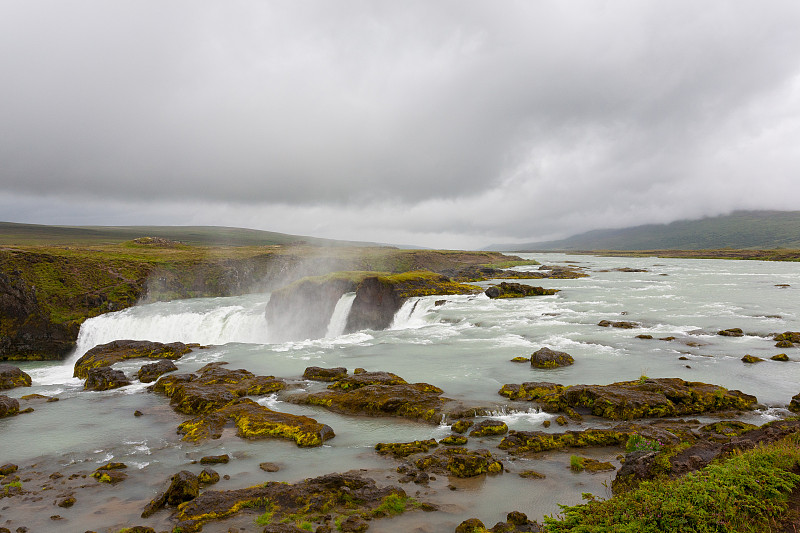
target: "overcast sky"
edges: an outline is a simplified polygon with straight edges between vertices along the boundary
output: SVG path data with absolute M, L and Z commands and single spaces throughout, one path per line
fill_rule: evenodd
M 800 2 L 662 1 L 379 1 L 168 1 L 0 0 L 0 220 L 46 224 L 109 225 L 165 224 L 238 226 L 307 235 L 452 248 L 473 248 L 493 243 L 549 240 L 596 228 L 618 227 L 721 214 L 736 209 L 800 209 Z

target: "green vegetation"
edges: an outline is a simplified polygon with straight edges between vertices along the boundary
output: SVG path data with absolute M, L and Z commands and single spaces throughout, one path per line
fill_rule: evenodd
M 779 530 L 782 517 L 786 515 L 788 494 L 800 483 L 800 476 L 793 472 L 800 458 L 800 435 L 794 434 L 780 441 L 734 455 L 723 462 L 713 464 L 702 470 L 671 481 L 660 480 L 641 483 L 636 489 L 606 500 L 595 500 L 575 506 L 562 506 L 561 518 L 545 517 L 546 527 L 549 533 L 581 532 L 650 533 L 669 531 L 683 532 L 752 533 Z
M 376 516 L 392 516 L 401 514 L 406 511 L 406 506 L 414 501 L 410 498 L 396 494 L 391 494 L 382 499 L 382 503 L 372 512 Z
M 636 451 L 655 451 L 657 452 L 661 450 L 662 446 L 661 442 L 647 439 L 638 434 L 631 434 L 627 441 L 625 448 L 628 453 Z
M 577 472 L 583 471 L 585 467 L 585 463 L 584 458 L 573 454 L 570 458 L 570 469 Z
M 274 505 L 268 500 L 263 502 L 265 508 L 265 512 L 261 515 L 255 518 L 254 522 L 258 525 L 263 526 L 270 524 L 275 513 Z

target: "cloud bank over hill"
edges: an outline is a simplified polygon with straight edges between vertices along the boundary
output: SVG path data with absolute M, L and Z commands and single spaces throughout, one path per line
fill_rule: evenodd
M 549 240 L 600 227 L 617 227 L 714 215 L 737 209 L 795 209 L 800 189 L 800 35 L 800 5 L 790 0 L 757 4 L 718 2 L 508 2 L 501 7 L 485 2 L 295 1 L 263 2 L 9 1 L 0 20 L 0 66 L 5 78 L 0 90 L 0 219 L 49 224 L 199 224 L 239 226 L 324 237 L 464 248 L 495 242 Z

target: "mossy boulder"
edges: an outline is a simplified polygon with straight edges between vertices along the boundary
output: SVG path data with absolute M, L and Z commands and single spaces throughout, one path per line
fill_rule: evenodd
M 769 358 L 772 360 L 775 361 L 783 362 L 787 362 L 790 360 L 788 356 L 784 353 L 780 353 L 782 354 L 777 354 Z
M 460 435 L 450 435 L 439 440 L 439 444 L 450 446 L 463 446 L 467 444 L 468 438 L 464 436 Z
M 752 364 L 762 362 L 764 361 L 764 359 L 759 357 L 753 356 L 749 354 L 747 354 L 741 358 L 741 361 L 745 363 Z
M 98 468 L 91 474 L 98 482 L 103 483 L 115 484 L 127 479 L 127 474 L 123 471 L 127 468 L 126 464 L 119 462 L 110 462 Z
M 97 368 L 91 368 L 88 372 L 84 385 L 84 390 L 97 391 L 102 391 L 114 389 L 129 385 L 131 382 L 122 371 L 113 369 L 109 367 L 105 366 Z
M 451 431 L 462 434 L 466 432 L 469 428 L 473 426 L 474 421 L 470 420 L 466 420 L 462 419 L 456 421 L 451 424 Z
M 538 286 L 533 286 L 517 283 L 502 282 L 498 285 L 494 285 L 483 291 L 489 298 L 494 299 L 516 298 L 534 296 L 553 295 L 560 291 L 556 289 L 548 289 Z
M 321 446 L 325 441 L 335 436 L 333 429 L 308 417 L 278 412 L 267 408 L 247 398 L 239 398 L 213 411 L 207 411 L 192 419 L 186 421 L 178 426 L 178 433 L 183 435 L 183 440 L 192 442 L 220 438 L 224 428 L 231 423 L 237 428 L 236 435 L 245 439 L 283 438 L 294 441 L 298 446 L 305 447 Z
M 794 343 L 800 344 L 800 332 L 788 331 L 774 336 L 774 340 L 779 341 L 788 341 Z
M 602 320 L 596 325 L 603 327 L 610 327 L 624 329 L 632 329 L 640 327 L 639 323 L 628 321 L 616 321 Z
M 789 410 L 796 413 L 800 413 L 800 394 L 796 394 L 798 395 L 793 396 L 789 405 L 788 406 Z M 0 414 L 2 411 L 2 407 L 0 407 Z M 0 397 L 0 401 L 3 399 Z
M 720 330 L 717 334 L 721 336 L 736 337 L 740 337 L 744 336 L 743 330 L 740 328 L 728 328 L 730 329 Z
M 206 490 L 192 500 L 181 505 L 174 514 L 177 525 L 185 533 L 199 531 L 203 524 L 223 519 L 238 514 L 248 514 L 254 519 L 270 511 L 270 526 L 281 524 L 285 519 L 307 521 L 317 527 L 332 527 L 334 522 L 343 523 L 347 517 L 356 516 L 366 519 L 377 519 L 388 515 L 382 509 L 388 506 L 387 502 L 396 503 L 398 508 L 406 508 L 407 496 L 401 488 L 387 486 L 378 486 L 374 480 L 352 473 L 329 474 L 315 478 L 310 478 L 298 483 L 268 482 L 261 485 L 241 489 L 222 491 Z
M 165 359 L 152 363 L 143 365 L 138 371 L 137 376 L 140 382 L 145 383 L 149 383 L 157 380 L 161 375 L 179 370 L 172 360 Z
M 413 464 L 418 469 L 422 471 L 454 476 L 461 478 L 473 477 L 483 474 L 498 474 L 504 471 L 502 462 L 485 449 L 471 450 L 461 447 L 448 447 L 435 451 L 431 454 L 415 460 Z
M 325 368 L 313 366 L 306 368 L 303 374 L 303 379 L 326 382 L 333 382 L 347 376 L 347 370 L 345 367 Z
M 172 475 L 167 483 L 167 487 L 146 506 L 141 515 L 142 518 L 147 518 L 166 505 L 174 506 L 176 507 L 185 502 L 193 500 L 199 495 L 200 481 L 198 476 L 188 471 L 184 470 Z
M 32 382 L 30 375 L 29 375 L 17 367 L 9 364 L 0 364 L 0 390 L 5 389 L 10 389 L 20 387 L 30 387 Z
M 78 378 L 85 379 L 92 368 L 109 367 L 118 362 L 129 359 L 138 358 L 161 359 L 178 359 L 199 345 L 188 345 L 178 342 L 165 344 L 156 342 L 131 340 L 118 340 L 96 346 L 85 353 L 75 364 L 73 376 Z
M 17 399 L 9 397 L 5 395 L 0 395 L 0 418 L 8 417 L 16 415 L 19 413 L 19 403 Z
M 574 364 L 574 360 L 572 356 L 565 352 L 555 351 L 547 347 L 543 347 L 535 352 L 531 355 L 531 366 L 535 368 L 546 369 L 568 366 Z
M 400 458 L 419 453 L 424 453 L 439 445 L 435 439 L 429 439 L 427 440 L 419 440 L 411 442 L 393 443 L 378 443 L 375 447 L 376 453 L 383 455 L 391 455 L 395 457 Z
M 484 420 L 475 425 L 469 436 L 476 437 L 495 436 L 504 434 L 508 432 L 508 427 L 506 423 L 498 420 L 487 419 L 489 420 Z
M 170 397 L 173 409 L 186 414 L 199 414 L 215 410 L 243 396 L 258 396 L 270 394 L 286 388 L 285 382 L 272 376 L 257 376 L 244 369 L 230 370 L 224 367 L 225 363 L 210 363 L 193 374 L 173 374 L 161 377 L 152 387 L 154 391 Z

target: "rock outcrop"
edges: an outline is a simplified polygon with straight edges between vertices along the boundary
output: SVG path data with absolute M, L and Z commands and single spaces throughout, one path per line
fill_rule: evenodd
M 84 386 L 84 390 L 99 391 L 109 390 L 125 386 L 130 385 L 130 381 L 122 371 L 113 369 L 106 366 L 96 368 L 91 368 L 88 372 Z
M 4 395 L 0 395 L 0 418 L 8 417 L 13 416 L 19 413 L 19 403 L 17 399 L 9 397 Z
M 199 345 L 195 344 L 188 345 L 178 342 L 164 344 L 158 342 L 131 340 L 117 340 L 109 343 L 96 346 L 86 352 L 75 364 L 73 376 L 78 378 L 85 379 L 92 368 L 109 367 L 116 363 L 124 360 L 137 358 L 160 359 L 178 359 Z
M 544 369 L 568 366 L 574 364 L 574 358 L 565 352 L 555 351 L 547 347 L 543 347 L 532 354 L 530 361 L 532 367 Z
M 161 375 L 178 370 L 178 367 L 169 359 L 164 359 L 154 363 L 146 364 L 141 367 L 140 368 L 137 374 L 139 381 L 143 383 L 149 383 L 157 380 Z
M 593 415 L 615 420 L 668 417 L 733 410 L 753 410 L 757 404 L 757 398 L 737 390 L 728 390 L 722 387 L 698 382 L 690 382 L 677 378 L 659 378 L 615 383 L 608 385 L 577 385 L 566 387 L 554 383 L 536 382 L 504 385 L 498 393 L 511 399 L 524 399 L 542 404 L 543 408 L 551 412 L 570 412 L 569 409 L 586 409 Z
M 501 282 L 499 285 L 495 285 L 490 287 L 484 291 L 487 296 L 492 299 L 515 298 L 533 296 L 553 295 L 560 291 L 556 289 L 546 289 L 542 287 L 516 283 Z
M 31 377 L 26 373 L 15 366 L 7 364 L 0 364 L 0 390 L 5 389 L 10 389 L 20 387 L 30 387 L 32 383 Z

